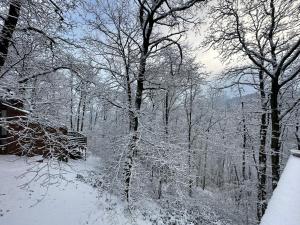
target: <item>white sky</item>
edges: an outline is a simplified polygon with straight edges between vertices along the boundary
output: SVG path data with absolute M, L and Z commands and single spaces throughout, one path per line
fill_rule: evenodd
M 186 39 L 187 44 L 191 45 L 195 51 L 197 59 L 197 61 L 203 64 L 211 78 L 214 76 L 218 75 L 228 67 L 238 64 L 236 59 L 235 59 L 229 63 L 223 63 L 220 57 L 219 58 L 220 53 L 216 50 L 211 49 L 207 48 L 209 47 L 201 46 L 201 43 L 204 39 L 206 33 L 207 27 L 208 26 L 204 24 L 197 30 L 192 30 L 188 31 L 187 36 L 187 41 Z M 225 90 L 228 96 L 233 97 L 235 97 L 239 95 L 238 91 L 235 89 L 229 88 Z M 252 88 L 244 85 L 243 88 L 243 94 L 249 94 L 254 92 L 256 91 Z
M 207 32 L 208 26 L 207 21 L 208 23 L 208 18 L 209 17 L 205 16 L 203 18 L 204 22 L 201 26 L 196 29 L 192 29 L 187 32 L 187 38 L 186 42 L 193 47 L 196 51 L 197 58 L 198 62 L 204 64 L 207 70 L 207 72 L 214 74 L 221 72 L 225 67 L 226 66 L 222 63 L 220 58 L 218 57 L 219 55 L 218 51 L 216 51 L 207 47 L 201 46 L 201 43 L 204 39 Z M 204 10 L 204 14 L 206 14 L 205 12 Z
M 197 62 L 203 64 L 205 68 L 207 73 L 211 76 L 217 75 L 223 71 L 226 67 L 226 64 L 222 63 L 221 59 L 219 56 L 219 52 L 215 50 L 207 48 L 200 46 L 201 42 L 201 37 L 197 36 L 193 33 L 192 33 L 188 35 L 188 38 L 187 43 L 192 46 L 195 51 L 196 57 Z

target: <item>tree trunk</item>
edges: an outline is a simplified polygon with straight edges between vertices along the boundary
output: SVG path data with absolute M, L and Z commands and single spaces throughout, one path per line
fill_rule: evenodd
M 206 186 L 206 175 L 207 163 L 208 143 L 208 138 L 206 138 L 205 148 L 204 157 L 204 166 L 203 164 L 204 169 L 203 174 L 202 189 L 204 190 Z
M 169 116 L 169 90 L 166 91 L 165 100 L 165 132 L 166 136 L 168 136 L 168 132 Z
M 137 81 L 136 91 L 135 104 L 135 110 L 133 116 L 130 120 L 130 122 L 132 126 L 130 133 L 130 141 L 129 143 L 127 156 L 125 162 L 124 168 L 125 184 L 124 190 L 125 194 L 126 200 L 129 201 L 130 183 L 131 183 L 132 175 L 133 158 L 137 155 L 137 150 L 138 132 L 139 118 L 142 101 L 142 97 L 144 88 L 144 77 L 146 66 L 146 54 L 148 51 L 148 45 L 147 48 L 143 51 L 140 59 L 138 76 Z
M 82 111 L 81 122 L 81 126 L 80 131 L 82 132 L 83 131 L 84 123 L 85 116 L 86 106 L 86 94 L 84 97 Z
M 126 65 L 126 78 L 127 98 L 128 110 L 129 126 L 130 142 L 128 146 L 128 150 L 127 157 L 125 162 L 124 169 L 125 185 L 124 189 L 126 200 L 129 201 L 130 182 L 131 180 L 131 171 L 133 159 L 133 154 L 135 146 L 135 141 L 134 137 L 131 136 L 134 135 L 135 120 L 135 116 L 132 104 L 132 95 L 130 81 L 129 73 L 129 69 Z
M 83 95 L 82 97 L 82 92 L 81 90 L 80 97 L 77 109 L 77 125 L 76 129 L 78 133 L 80 129 L 80 120 L 81 108 Z
M 258 196 L 257 211 L 257 215 L 258 221 L 260 221 L 265 212 L 267 206 L 266 191 L 266 179 L 267 181 L 266 173 L 267 167 L 266 162 L 267 164 L 266 149 L 266 145 L 267 129 L 268 125 L 267 118 L 267 107 L 264 81 L 263 77 L 263 73 L 264 72 L 260 71 L 259 76 L 260 84 L 260 88 L 261 106 L 262 112 L 260 120 L 260 140 L 259 153 L 258 174 Z
M 71 89 L 70 91 L 72 92 L 69 94 L 71 94 L 70 103 L 70 126 L 72 131 L 74 130 L 73 123 L 73 73 L 71 76 L 71 83 L 70 81 Z
M 271 116 L 272 128 L 271 147 L 271 151 L 272 173 L 272 189 L 274 190 L 277 186 L 280 176 L 280 145 L 281 147 L 280 138 L 281 132 L 279 115 L 280 117 L 280 112 L 278 108 L 278 100 L 279 90 L 278 79 L 274 78 L 273 80 L 272 78 L 271 97 Z
M 242 111 L 243 115 L 241 116 L 243 116 L 242 120 L 243 126 L 243 144 L 242 161 L 242 174 L 244 182 L 246 179 L 246 141 L 247 143 L 246 128 L 245 118 L 244 109 L 244 102 L 240 103 L 242 104 Z
M 129 148 L 129 152 L 127 154 L 126 160 L 124 166 L 124 171 L 125 183 L 124 190 L 125 196 L 127 201 L 129 201 L 130 188 L 132 168 L 133 159 L 132 150 L 135 147 L 131 145 L 131 142 L 128 147 Z
M 0 72 L 7 58 L 7 57 L 9 46 L 19 18 L 21 5 L 21 1 L 19 0 L 15 0 L 11 2 L 9 6 L 9 12 L 7 18 L 4 20 L 4 24 L 2 30 L 0 34 Z
M 197 169 L 196 180 L 196 187 L 199 187 L 201 184 L 201 157 L 202 156 L 198 155 Z M 202 143 L 199 145 L 202 146 Z
M 191 151 L 192 143 L 191 137 L 192 139 L 192 115 L 193 107 L 192 109 L 193 104 L 192 87 L 193 89 L 192 84 L 190 88 L 189 99 L 189 106 L 187 118 L 188 120 L 188 164 L 189 172 L 188 177 L 189 175 L 188 186 L 188 191 L 190 198 L 192 195 L 192 184 L 193 182 L 191 178 L 190 178 L 192 170 L 191 160 L 191 156 L 192 152 Z
M 297 150 L 300 150 L 300 142 L 299 127 L 300 125 L 298 121 L 297 120 L 295 130 L 295 134 L 297 145 Z M 296 119 L 300 118 L 298 117 L 299 115 L 298 116 L 298 111 L 297 109 L 296 115 Z
M 96 127 L 97 121 L 99 116 L 98 109 L 96 109 L 94 120 L 93 125 L 93 127 Z
M 88 128 L 91 132 L 93 129 L 93 125 L 92 127 L 94 114 L 94 108 L 92 104 L 90 107 L 89 119 L 89 123 Z
M 261 116 L 260 135 L 259 157 L 258 174 L 258 207 L 257 212 L 259 222 L 265 211 L 267 206 L 266 197 L 266 173 L 267 165 L 266 167 L 267 160 L 265 148 L 266 144 L 267 124 L 267 118 L 266 120 L 267 115 L 264 111 Z
M 300 137 L 298 133 L 299 133 L 299 122 L 297 122 L 296 127 L 295 133 L 297 144 L 297 150 L 300 150 Z

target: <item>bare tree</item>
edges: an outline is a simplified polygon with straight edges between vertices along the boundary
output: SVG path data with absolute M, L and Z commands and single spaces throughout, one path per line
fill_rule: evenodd
M 264 1 L 243 1 L 219 0 L 217 6 L 213 8 L 213 22 L 210 28 L 210 37 L 211 45 L 217 47 L 217 44 L 222 49 L 224 54 L 237 54 L 245 56 L 259 72 L 260 82 L 260 91 L 262 102 L 262 110 L 266 110 L 264 86 L 265 76 L 270 80 L 270 97 L 271 119 L 271 126 L 272 132 L 271 140 L 272 182 L 272 187 L 275 189 L 280 176 L 280 170 L 281 126 L 282 120 L 287 114 L 293 110 L 300 100 L 299 98 L 288 108 L 283 111 L 280 107 L 281 103 L 279 99 L 280 91 L 289 85 L 299 75 L 300 67 L 297 63 L 300 53 L 300 41 L 299 32 L 300 28 L 299 19 L 299 2 L 295 1 L 276 1 L 272 0 Z M 266 114 L 262 113 L 261 123 L 260 166 L 262 166 L 259 173 L 261 177 L 261 185 L 265 187 L 265 166 L 264 166 L 266 158 L 263 150 L 265 145 Z M 264 212 L 266 205 L 265 202 L 262 207 L 262 213 Z
M 137 2 L 139 17 L 139 22 L 142 38 L 140 46 L 139 45 L 140 51 L 137 76 L 137 82 L 135 94 L 135 101 L 134 105 L 135 113 L 133 120 L 133 126 L 132 135 L 129 148 L 129 152 L 127 154 L 127 158 L 124 170 L 125 178 L 125 194 L 127 199 L 129 199 L 130 185 L 132 173 L 132 168 L 134 157 L 138 152 L 137 147 L 139 120 L 139 114 L 141 109 L 145 78 L 146 67 L 149 56 L 160 49 L 165 48 L 171 45 L 178 45 L 177 39 L 173 39 L 184 33 L 184 30 L 179 29 L 177 32 L 171 32 L 167 34 L 158 33 L 157 29 L 172 28 L 178 24 L 178 20 L 187 20 L 183 17 L 178 15 L 178 14 L 191 8 L 200 2 L 205 2 L 201 0 L 178 1 L 171 3 L 165 0 L 151 1 L 144 0 Z

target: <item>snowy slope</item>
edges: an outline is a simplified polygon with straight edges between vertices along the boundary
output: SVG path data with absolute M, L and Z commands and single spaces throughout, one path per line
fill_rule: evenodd
M 40 163 L 36 162 L 37 158 L 29 158 L 30 162 L 24 160 L 27 159 L 14 156 L 0 156 L 0 225 L 136 225 L 148 225 L 152 224 L 159 225 L 175 224 L 180 225 L 194 224 L 209 225 L 223 225 L 242 224 L 238 222 L 234 222 L 229 219 L 235 217 L 222 210 L 219 205 L 223 206 L 212 193 L 200 190 L 190 199 L 186 199 L 186 209 L 184 212 L 170 211 L 168 206 L 174 207 L 170 202 L 164 206 L 169 201 L 163 202 L 156 202 L 151 199 L 138 199 L 130 208 L 117 197 L 110 194 L 105 191 L 92 187 L 98 182 L 97 178 L 101 183 L 98 172 L 101 172 L 99 159 L 91 157 L 86 161 L 71 161 L 67 164 L 62 164 L 58 167 L 57 162 L 53 161 L 50 168 L 46 162 Z M 41 170 L 39 173 L 39 179 L 33 181 L 28 185 L 24 186 L 29 180 L 35 177 L 37 169 Z M 188 217 L 185 211 L 190 210 L 192 218 Z M 53 184 L 49 185 L 44 181 L 49 181 Z M 19 176 L 25 173 L 26 172 L 24 176 Z
M 272 197 L 269 203 L 265 214 L 262 219 L 261 225 L 300 225 L 300 172 L 300 158 L 291 155 L 284 170 L 277 187 L 274 192 Z
M 105 194 L 100 197 L 95 189 L 91 186 L 76 179 L 77 172 L 81 174 L 90 168 L 95 161 L 91 160 L 87 162 L 77 161 L 71 162 L 72 170 L 65 166 L 61 168 L 69 170 L 63 175 L 67 180 L 58 179 L 58 183 L 42 186 L 43 177 L 36 182 L 31 182 L 29 186 L 25 189 L 21 186 L 33 177 L 34 173 L 28 173 L 25 177 L 17 178 L 17 177 L 32 166 L 26 163 L 24 158 L 19 158 L 15 156 L 0 156 L 0 225 L 78 225 L 89 224 L 108 225 L 113 224 L 117 225 L 134 224 L 148 224 L 144 220 L 135 216 L 134 219 L 124 213 L 124 208 L 121 203 L 115 197 Z M 54 169 L 51 174 L 58 173 Z M 57 181 L 54 176 L 52 182 Z M 40 163 L 40 167 L 46 163 Z

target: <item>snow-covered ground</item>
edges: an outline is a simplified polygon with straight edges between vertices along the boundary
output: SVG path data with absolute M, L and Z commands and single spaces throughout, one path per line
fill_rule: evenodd
M 300 206 L 299 208 L 300 200 L 300 158 L 295 156 L 291 155 L 283 172 L 277 187 L 274 192 L 272 197 L 268 205 L 266 212 L 261 221 L 261 225 L 300 225 Z
M 242 224 L 228 220 L 228 218 L 235 218 L 223 210 L 222 204 L 216 199 L 215 195 L 207 191 L 198 190 L 196 194 L 192 198 L 185 201 L 194 218 L 194 222 L 184 213 L 171 212 L 167 205 L 164 209 L 163 202 L 156 202 L 152 199 L 143 199 L 134 202 L 134 206 L 129 208 L 120 198 L 110 194 L 97 186 L 101 183 L 101 175 L 100 160 L 94 157 L 90 157 L 85 161 L 80 160 L 74 161 L 70 161 L 66 164 L 55 161 L 43 162 L 36 162 L 39 158 L 29 158 L 13 156 L 6 156 L 0 155 L 0 225 L 136 225 L 161 225 L 172 224 L 183 225 L 190 224 L 221 225 Z
M 71 167 L 64 165 L 58 168 L 54 169 L 49 168 L 46 163 L 32 163 L 36 158 L 30 158 L 31 163 L 22 158 L 14 156 L 0 156 L 0 225 L 80 225 L 87 224 L 108 225 L 112 224 L 116 225 L 135 224 L 143 225 L 149 223 L 137 215 L 131 216 L 130 213 L 126 213 L 126 208 L 122 202 L 115 197 L 105 193 L 99 194 L 96 188 L 77 179 L 79 174 L 84 174 L 97 165 L 98 161 L 94 158 L 85 161 L 73 161 L 68 163 Z M 35 172 L 27 173 L 20 177 L 25 171 L 32 170 L 36 170 L 38 165 L 39 170 L 45 166 L 40 173 L 37 181 L 33 181 L 24 186 L 30 179 L 34 178 Z M 62 174 L 65 179 L 57 178 Z M 58 165 L 52 165 L 53 168 Z

